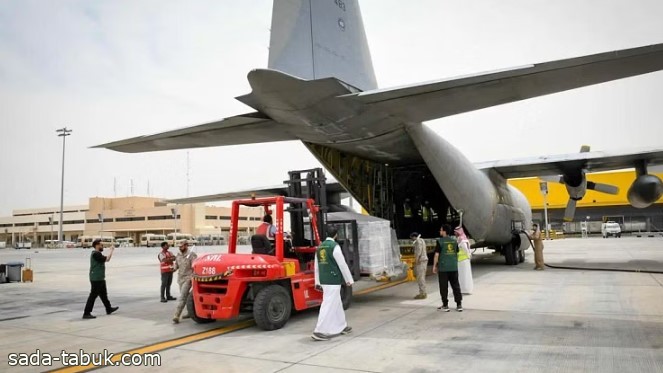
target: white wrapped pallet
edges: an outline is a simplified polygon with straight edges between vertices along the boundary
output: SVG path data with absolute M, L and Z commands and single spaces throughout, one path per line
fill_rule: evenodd
M 391 277 L 396 276 L 402 273 L 402 264 L 400 258 L 400 251 L 393 231 L 390 226 L 390 222 L 387 220 L 351 212 L 328 213 L 328 222 L 333 223 L 334 221 L 353 220 L 357 222 L 358 239 L 359 263 L 361 273 L 369 275 L 373 277 L 384 276 Z

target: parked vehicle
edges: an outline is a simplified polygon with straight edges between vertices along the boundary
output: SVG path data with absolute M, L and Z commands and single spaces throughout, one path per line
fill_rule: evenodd
M 115 247 L 134 247 L 134 242 L 133 238 L 127 237 L 123 237 L 125 238 L 117 238 L 115 241 Z
M 168 233 L 166 240 L 172 247 L 179 247 L 183 241 L 187 241 L 190 246 L 196 245 L 199 243 L 193 235 L 184 233 Z
M 619 224 L 613 221 L 607 221 L 601 225 L 601 230 L 603 238 L 606 238 L 610 236 L 619 237 L 617 238 L 621 237 L 621 228 Z
M 149 247 L 156 247 L 160 246 L 161 243 L 167 240 L 166 236 L 162 234 L 154 234 L 149 233 L 142 235 L 140 239 L 140 246 Z

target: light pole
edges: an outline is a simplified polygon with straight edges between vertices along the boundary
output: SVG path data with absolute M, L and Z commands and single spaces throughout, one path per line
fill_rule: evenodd
M 62 244 L 63 238 L 63 200 L 64 178 L 65 154 L 66 137 L 71 134 L 72 130 L 68 129 L 66 127 L 56 130 L 60 138 L 61 136 L 63 140 L 62 155 L 62 164 L 61 187 L 60 210 L 59 231 L 58 242 Z
M 177 207 L 173 208 L 171 208 L 171 211 L 175 221 L 175 229 L 173 237 L 173 246 L 174 246 L 177 239 Z
M 49 223 L 51 228 L 51 232 L 49 238 L 51 246 L 52 249 L 53 247 L 53 224 L 54 216 L 47 218 L 49 219 Z
M 548 221 L 547 200 L 547 196 L 548 192 L 547 183 L 546 181 L 541 181 L 540 184 L 540 189 L 543 196 L 544 211 L 545 227 L 545 239 L 549 241 L 549 232 L 548 228 L 549 226 Z
M 100 237 L 103 241 L 103 235 L 104 227 L 103 229 L 104 220 L 103 215 L 101 212 L 99 215 L 98 213 L 98 218 L 101 224 Z

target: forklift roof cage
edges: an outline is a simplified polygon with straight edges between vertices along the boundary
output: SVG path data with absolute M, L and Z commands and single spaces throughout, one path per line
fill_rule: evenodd
M 230 235 L 229 236 L 229 254 L 235 254 L 237 246 L 237 236 L 239 229 L 239 210 L 240 206 L 247 206 L 254 207 L 263 206 L 265 214 L 271 214 L 270 206 L 276 205 L 276 209 L 273 223 L 276 228 L 275 243 L 275 256 L 279 261 L 283 261 L 284 255 L 284 242 L 283 227 L 284 203 L 296 203 L 305 205 L 307 208 L 310 222 L 314 228 L 317 227 L 317 213 L 319 210 L 319 206 L 315 205 L 312 199 L 286 197 L 282 196 L 260 198 L 235 200 L 232 205 Z M 294 249 L 301 252 L 315 252 L 316 247 L 319 246 L 321 241 L 318 229 L 312 229 L 314 245 L 306 248 L 302 247 Z

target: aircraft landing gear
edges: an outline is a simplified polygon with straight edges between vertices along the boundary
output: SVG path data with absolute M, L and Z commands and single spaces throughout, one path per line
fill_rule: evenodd
M 504 256 L 507 265 L 516 265 L 520 263 L 524 262 L 524 252 L 520 248 L 520 236 L 513 234 L 511 242 L 502 246 L 502 252 Z

